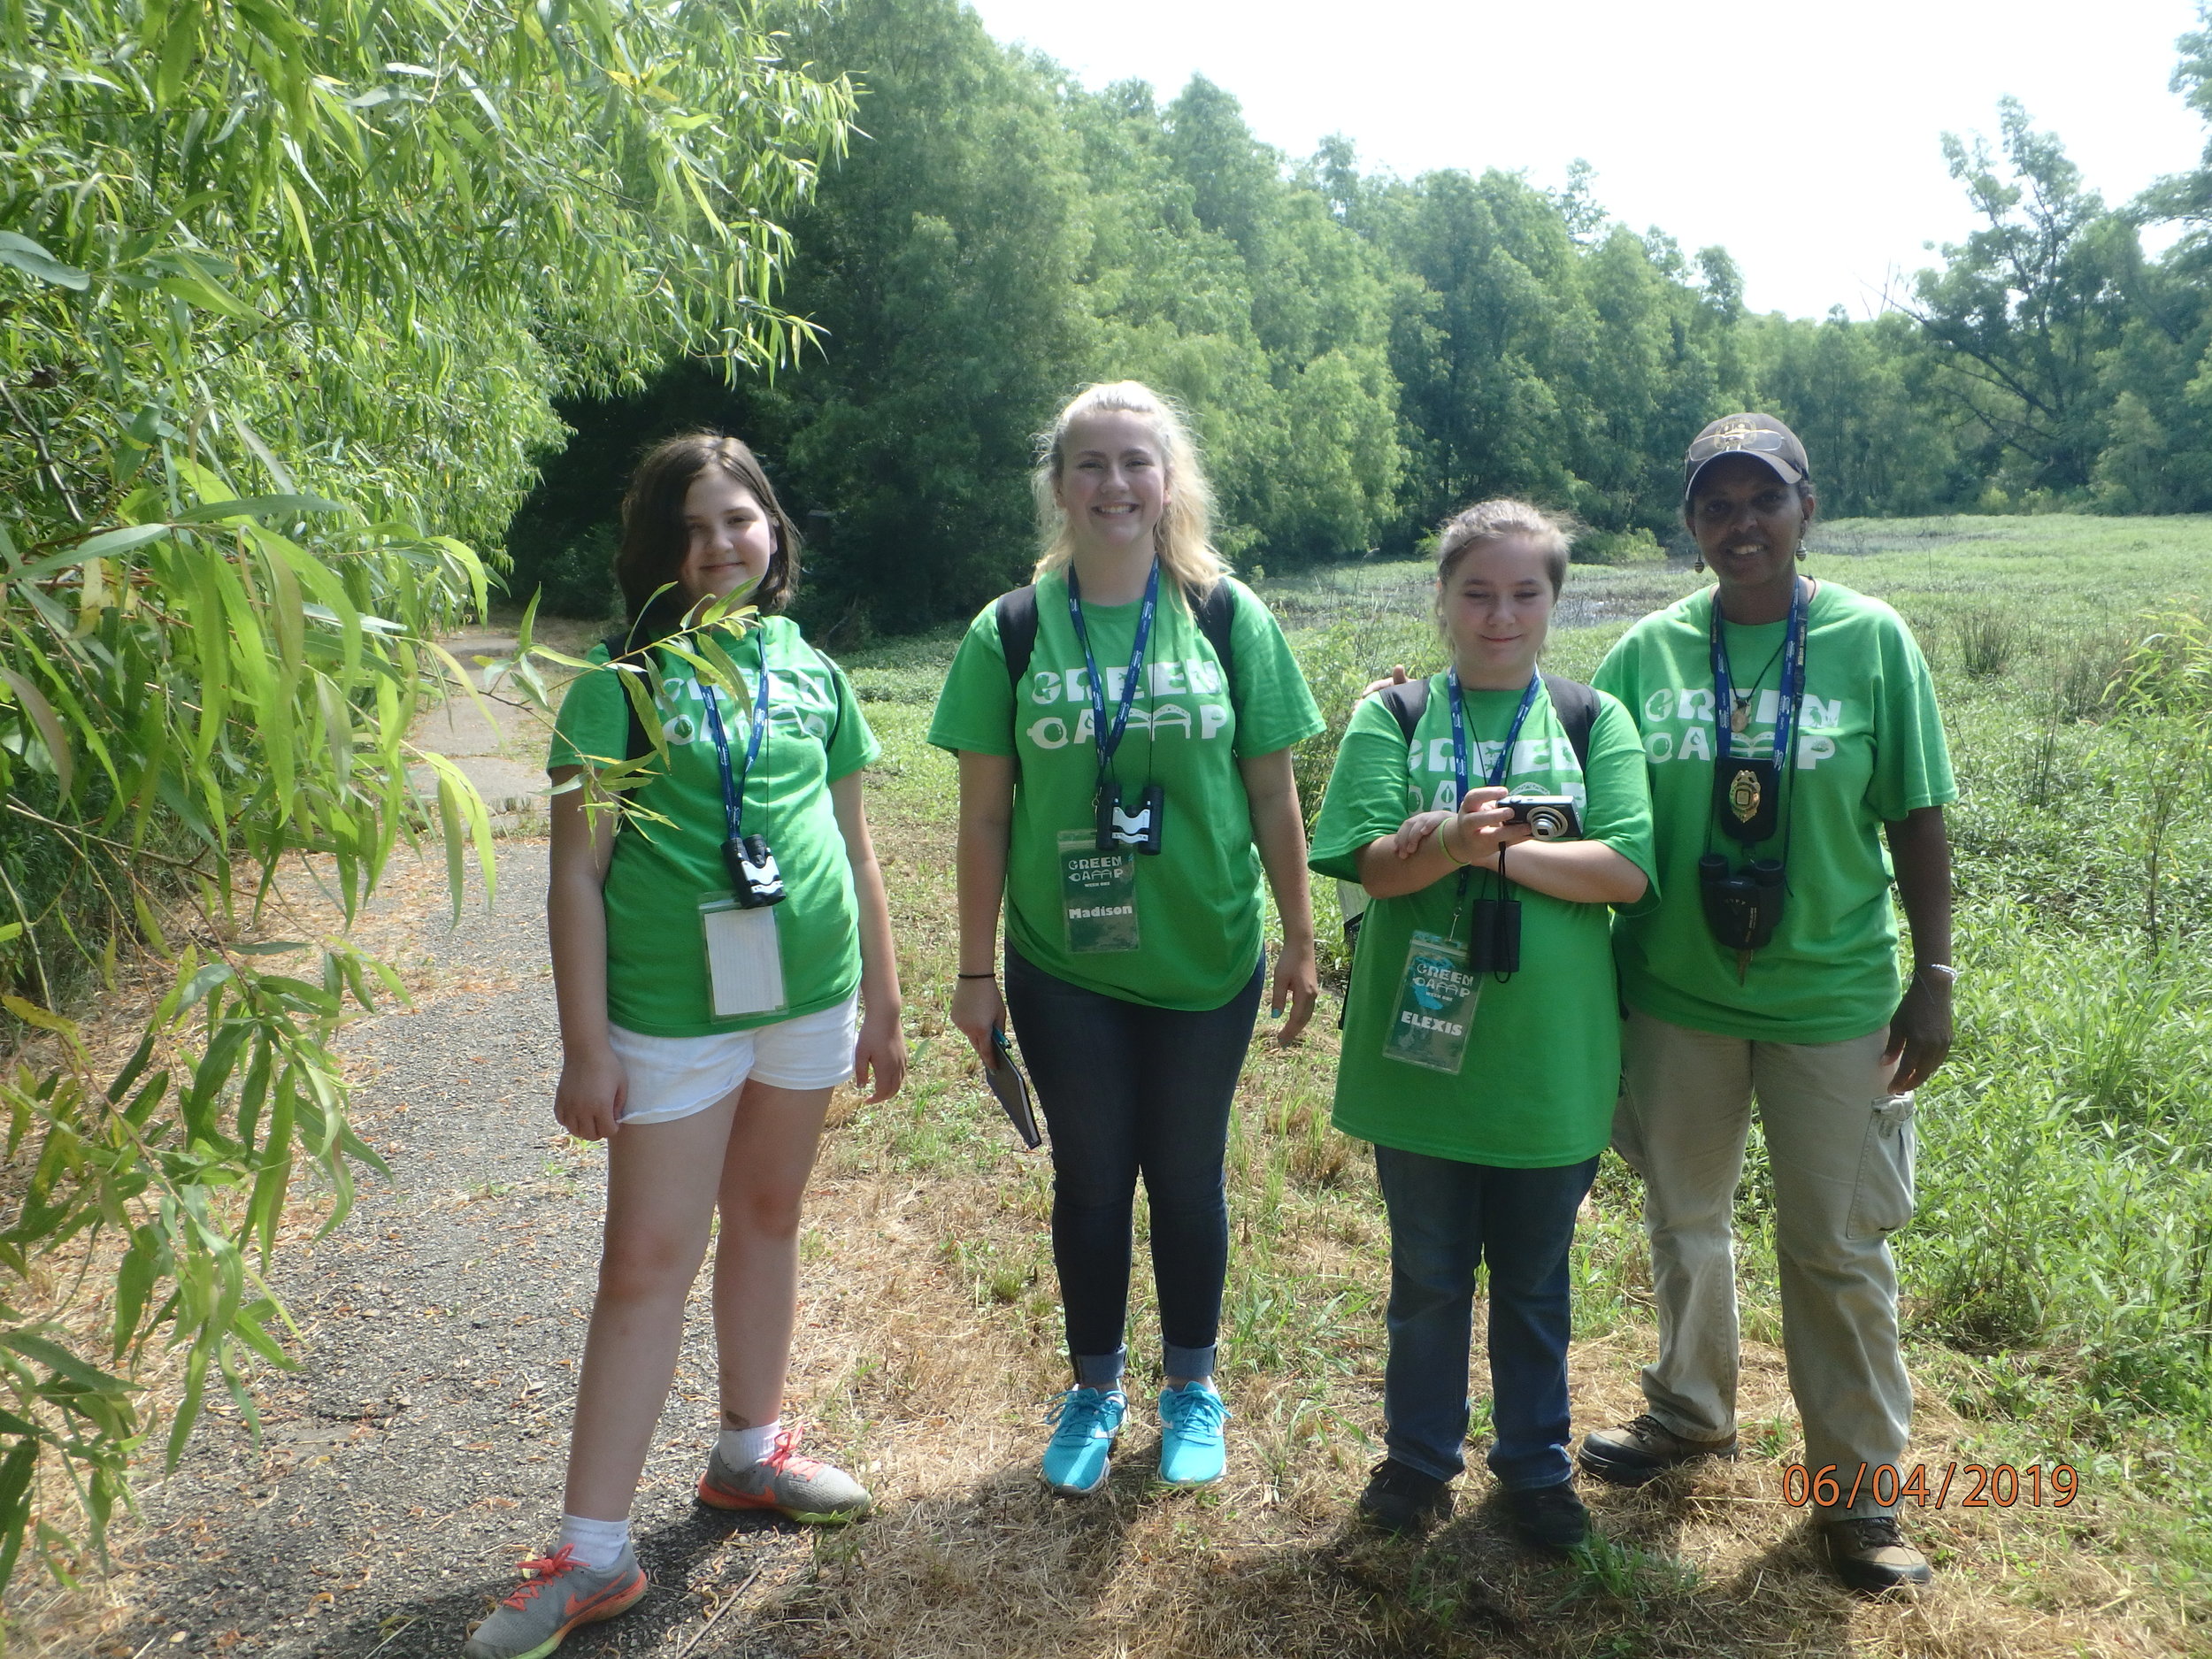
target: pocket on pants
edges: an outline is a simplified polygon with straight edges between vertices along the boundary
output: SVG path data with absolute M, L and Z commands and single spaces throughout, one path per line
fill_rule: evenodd
M 1877 1096 L 1870 1113 L 1846 1232 L 1847 1238 L 1859 1239 L 1885 1235 L 1907 1223 L 1914 1209 L 1914 1099 L 1910 1094 Z

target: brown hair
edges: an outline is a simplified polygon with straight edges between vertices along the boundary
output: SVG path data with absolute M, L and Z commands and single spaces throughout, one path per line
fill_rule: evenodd
M 767 571 L 749 598 L 763 613 L 780 612 L 789 599 L 797 577 L 800 539 L 796 526 L 782 508 L 755 453 L 737 437 L 697 430 L 665 439 L 646 452 L 634 472 L 621 506 L 621 539 L 613 566 L 634 634 L 654 638 L 676 630 L 687 604 L 680 590 L 660 592 L 676 581 L 688 548 L 683 511 L 689 488 L 711 467 L 751 492 L 772 523 L 775 545 Z
M 1160 450 L 1170 496 L 1155 533 L 1156 549 L 1164 574 L 1179 588 L 1201 595 L 1210 593 L 1229 569 L 1210 540 L 1214 496 L 1186 418 L 1172 401 L 1138 381 L 1122 381 L 1088 385 L 1062 409 L 1050 429 L 1036 438 L 1037 462 L 1031 474 L 1042 549 L 1034 572 L 1038 578 L 1067 566 L 1071 550 L 1066 518 L 1053 494 L 1064 469 L 1064 442 L 1069 427 L 1077 420 L 1095 413 L 1133 413 L 1147 423 Z
M 1471 548 L 1517 537 L 1529 540 L 1541 551 L 1555 599 L 1561 590 L 1569 563 L 1571 542 L 1580 526 L 1565 515 L 1549 513 L 1526 502 L 1500 497 L 1471 505 L 1445 522 L 1439 531 L 1437 579 L 1440 586 L 1448 581 L 1457 563 Z

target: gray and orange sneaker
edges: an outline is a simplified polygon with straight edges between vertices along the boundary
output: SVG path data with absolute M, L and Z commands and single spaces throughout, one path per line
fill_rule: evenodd
M 725 1510 L 773 1510 L 799 1522 L 835 1525 L 856 1520 L 867 1514 L 872 1502 L 869 1492 L 849 1475 L 829 1463 L 797 1454 L 799 1431 L 787 1429 L 779 1433 L 768 1455 L 747 1470 L 735 1468 L 723 1457 L 718 1442 L 696 1491 L 701 1502 Z
M 565 1546 L 548 1557 L 526 1560 L 520 1564 L 528 1576 L 471 1635 L 463 1648 L 465 1659 L 545 1659 L 579 1626 L 616 1617 L 644 1596 L 649 1581 L 626 1543 L 616 1563 L 603 1571 L 593 1570 L 576 1558 L 571 1547 Z

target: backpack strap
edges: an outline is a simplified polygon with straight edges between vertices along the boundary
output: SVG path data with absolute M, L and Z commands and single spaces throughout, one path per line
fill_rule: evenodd
M 1589 685 L 1547 673 L 1542 677 L 1555 715 L 1567 735 L 1581 768 L 1587 773 L 1591 732 L 1599 709 L 1598 695 Z
M 1377 694 L 1378 700 L 1390 711 L 1397 722 L 1408 744 L 1413 741 L 1416 730 L 1425 710 L 1429 692 L 1428 680 L 1423 677 L 1390 687 Z
M 995 624 L 1010 680 L 1017 696 L 1033 656 L 1039 626 L 1036 587 L 1033 584 L 1003 594 L 995 603 Z M 1225 684 L 1233 697 L 1234 674 L 1233 628 L 1236 608 L 1235 590 L 1225 580 L 1218 581 L 1202 599 L 1194 599 L 1187 588 L 1184 597 L 1201 632 L 1212 646 L 1223 669 Z
M 1548 673 L 1542 678 L 1555 713 L 1566 734 L 1579 764 L 1586 772 L 1592 729 L 1599 709 L 1597 695 L 1588 685 Z M 1426 678 L 1409 680 L 1379 692 L 1376 696 L 1394 717 L 1407 741 L 1410 742 L 1425 710 L 1430 690 Z
M 1237 601 L 1234 588 L 1226 579 L 1218 580 L 1203 598 L 1190 605 L 1200 631 L 1212 646 L 1223 669 L 1225 687 L 1233 699 L 1235 678 L 1233 635 Z M 1191 595 L 1186 590 L 1187 603 Z
M 1020 687 L 1033 656 L 1039 624 L 1036 588 L 1033 583 L 1002 595 L 995 603 L 995 619 L 1010 685 L 1018 699 Z

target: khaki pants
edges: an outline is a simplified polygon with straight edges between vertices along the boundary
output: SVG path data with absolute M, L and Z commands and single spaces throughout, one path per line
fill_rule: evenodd
M 1694 1440 L 1723 1440 L 1735 1433 L 1739 1335 L 1731 1218 L 1755 1098 L 1772 1171 L 1784 1336 L 1790 1386 L 1802 1421 L 1809 1473 L 1830 1464 L 1847 1499 L 1863 1468 L 1857 1497 L 1833 1512 L 1883 1513 L 1871 1496 L 1876 1466 L 1896 1463 L 1909 1436 L 1912 1395 L 1899 1349 L 1896 1277 L 1886 1235 L 1909 1218 L 1913 1200 L 1912 1097 L 1887 1093 L 1884 1030 L 1851 1041 L 1803 1045 L 1748 1041 L 1688 1029 L 1632 1011 L 1624 1034 L 1624 1081 L 1612 1144 L 1646 1181 L 1645 1217 L 1660 1328 L 1660 1357 L 1640 1379 L 1651 1414 L 1671 1431 Z

